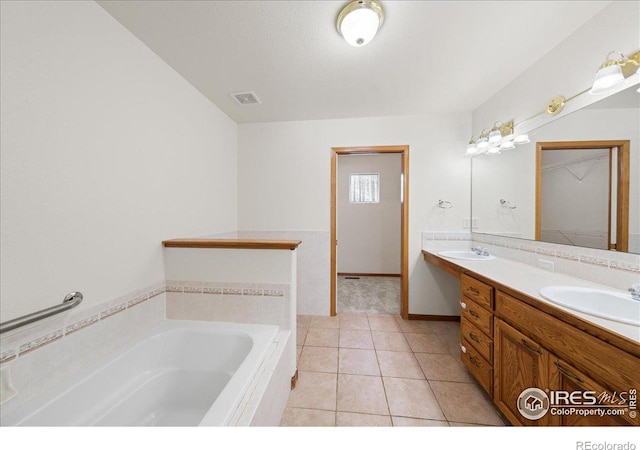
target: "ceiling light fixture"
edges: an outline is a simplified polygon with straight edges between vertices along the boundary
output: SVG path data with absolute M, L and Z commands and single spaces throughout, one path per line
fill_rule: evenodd
M 640 51 L 636 52 L 629 58 L 619 51 L 612 51 L 607 56 L 605 61 L 600 65 L 595 77 L 592 87 L 589 92 L 594 95 L 606 93 L 610 91 L 627 77 L 638 70 L 630 66 L 640 66 Z M 618 55 L 620 59 L 613 59 L 609 57 L 612 55 Z
M 338 31 L 343 38 L 352 46 L 360 47 L 369 43 L 374 37 L 382 25 L 384 18 L 384 13 L 382 7 L 378 1 L 372 0 L 355 0 L 344 6 L 338 15 L 336 25 Z

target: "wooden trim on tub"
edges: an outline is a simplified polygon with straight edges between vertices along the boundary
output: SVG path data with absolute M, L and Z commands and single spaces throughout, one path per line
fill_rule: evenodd
M 412 320 L 435 321 L 443 321 L 460 322 L 460 316 L 433 315 L 413 314 L 408 314 L 408 320 Z
M 238 239 L 190 239 L 174 239 L 162 241 L 163 247 L 174 248 L 215 248 L 238 249 L 254 249 L 277 250 L 295 250 L 301 243 L 301 241 L 287 240 L 260 240 Z
M 340 272 L 336 275 L 341 276 L 345 276 L 350 277 L 348 276 L 377 277 L 398 277 L 398 278 L 402 276 L 401 274 L 397 274 L 375 273 L 346 273 Z
M 291 379 L 291 390 L 294 390 L 296 386 L 298 378 L 298 370 L 297 368 L 294 374 Z

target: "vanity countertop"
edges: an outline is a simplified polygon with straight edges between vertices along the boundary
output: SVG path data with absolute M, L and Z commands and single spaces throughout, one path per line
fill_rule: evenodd
M 488 279 L 498 285 L 504 286 L 507 294 L 520 294 L 535 300 L 535 306 L 544 311 L 563 320 L 574 318 L 580 319 L 573 325 L 595 325 L 592 330 L 586 330 L 601 335 L 597 327 L 625 338 L 619 343 L 636 347 L 640 340 L 640 327 L 593 316 L 558 305 L 540 296 L 539 290 L 546 286 L 569 286 L 616 291 L 612 288 L 563 274 L 552 272 L 511 260 L 499 257 L 491 260 L 474 261 L 448 258 L 438 255 L 439 249 L 423 249 L 425 260 L 458 277 L 462 272 Z

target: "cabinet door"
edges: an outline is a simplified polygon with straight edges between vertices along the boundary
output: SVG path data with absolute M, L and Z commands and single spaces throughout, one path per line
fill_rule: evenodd
M 548 388 L 548 375 L 550 355 L 546 350 L 526 336 L 501 320 L 496 318 L 495 324 L 494 349 L 494 402 L 503 413 L 513 424 L 532 425 L 550 425 L 549 414 L 537 420 L 529 420 L 521 415 L 517 405 L 518 399 L 524 390 L 530 388 L 538 388 L 544 390 Z
M 604 388 L 604 387 L 573 367 L 568 363 L 552 355 L 550 369 L 550 384 L 554 391 L 564 391 L 571 393 L 576 391 L 585 392 L 595 392 L 596 397 L 600 396 L 605 391 L 609 396 L 614 393 L 610 390 Z M 616 426 L 631 425 L 627 420 L 634 421 L 629 416 L 629 411 L 627 410 L 624 416 L 598 416 L 573 414 L 563 415 L 558 415 L 554 421 L 558 424 L 565 426 Z M 624 403 L 628 407 L 628 398 Z M 619 392 L 615 395 L 619 396 Z M 580 394 L 578 398 L 580 401 Z

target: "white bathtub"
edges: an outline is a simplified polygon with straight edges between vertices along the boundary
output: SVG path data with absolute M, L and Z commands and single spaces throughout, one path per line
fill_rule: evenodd
M 1 425 L 46 426 L 217 426 L 227 425 L 268 351 L 278 331 L 277 326 L 172 320 L 166 320 L 158 327 L 125 347 L 116 354 L 107 357 L 59 385 L 54 392 L 47 392 L 1 418 Z

